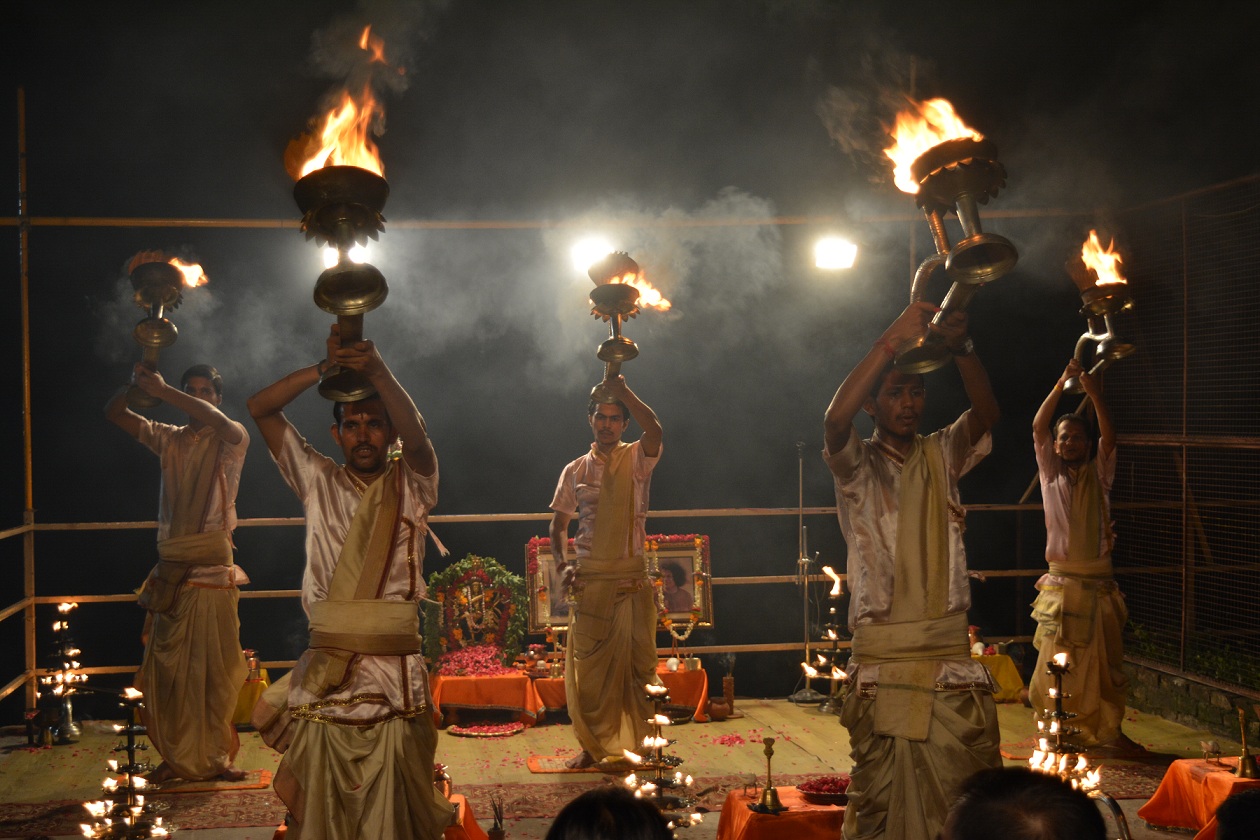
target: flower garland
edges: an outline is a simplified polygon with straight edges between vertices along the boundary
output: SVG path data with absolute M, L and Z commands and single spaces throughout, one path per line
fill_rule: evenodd
M 425 602 L 425 648 L 428 659 L 444 673 L 451 673 L 442 668 L 444 656 L 488 645 L 502 666 L 512 662 L 519 652 L 525 629 L 527 606 L 524 581 L 493 559 L 471 555 L 430 576 L 428 584 L 430 602 Z M 483 661 L 491 652 L 482 650 L 464 654 L 453 668 L 463 667 L 465 671 L 487 667 Z
M 660 623 L 676 642 L 686 642 L 698 624 L 702 609 L 702 591 L 709 579 L 709 539 L 706 535 L 689 534 L 685 535 L 648 535 L 646 542 L 646 555 L 650 572 L 653 576 L 654 595 Z M 682 632 L 675 629 L 675 621 L 670 616 L 664 603 L 663 582 L 660 572 L 658 551 L 661 546 L 682 546 L 692 544 L 694 551 L 692 567 L 694 594 L 690 615 Z

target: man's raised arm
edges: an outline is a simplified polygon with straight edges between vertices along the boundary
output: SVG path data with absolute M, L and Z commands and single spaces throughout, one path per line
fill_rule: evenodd
M 929 320 L 937 308 L 931 303 L 920 301 L 909 305 L 886 330 L 840 385 L 827 409 L 824 420 L 824 433 L 827 452 L 834 454 L 843 449 L 851 433 L 853 421 L 901 345 L 924 335 Z
M 285 432 L 291 425 L 283 413 L 283 409 L 299 395 L 320 381 L 321 374 L 330 363 L 322 359 L 319 363 L 296 370 L 261 390 L 247 400 L 247 407 L 272 455 L 278 457 L 281 451 Z
M 656 457 L 660 453 L 663 436 L 663 429 L 654 411 L 634 393 L 625 382 L 624 376 L 617 375 L 611 379 L 603 380 L 607 391 L 625 404 L 631 415 L 643 430 L 642 447 L 644 454 L 650 457 Z
M 428 436 L 425 422 L 411 397 L 397 380 L 372 341 L 360 341 L 349 347 L 340 347 L 338 328 L 334 324 L 329 340 L 329 358 L 339 366 L 361 373 L 374 386 L 386 409 L 392 424 L 402 441 L 402 456 L 410 468 L 419 475 L 431 476 L 437 468 L 436 455 Z
M 1098 449 L 1100 455 L 1108 454 L 1115 448 L 1115 433 L 1112 418 L 1108 407 L 1102 393 L 1102 387 L 1099 375 L 1082 371 L 1079 375 L 1079 380 L 1083 389 L 1090 399 L 1094 407 L 1099 432 Z

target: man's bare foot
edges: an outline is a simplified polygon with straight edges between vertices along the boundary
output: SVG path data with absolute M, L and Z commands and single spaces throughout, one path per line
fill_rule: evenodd
M 162 762 L 155 770 L 145 777 L 147 782 L 153 784 L 160 784 L 179 778 L 172 769 L 166 762 Z
M 583 750 L 578 754 L 565 762 L 565 767 L 569 769 L 582 769 L 593 766 L 596 762 L 592 756 L 587 751 Z
M 224 781 L 235 782 L 242 781 L 247 777 L 248 773 L 235 767 L 234 765 L 229 765 L 229 767 L 219 774 L 217 778 Z

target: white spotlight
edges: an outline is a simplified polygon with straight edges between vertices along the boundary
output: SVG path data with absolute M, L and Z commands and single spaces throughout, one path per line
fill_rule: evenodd
M 579 272 L 585 274 L 591 265 L 615 250 L 613 246 L 606 240 L 600 237 L 588 237 L 578 241 L 572 247 L 570 253 L 574 268 Z
M 829 236 L 821 238 L 816 244 L 814 252 L 816 267 L 829 270 L 845 269 L 852 268 L 855 264 L 857 253 L 857 245 L 846 239 L 836 236 Z

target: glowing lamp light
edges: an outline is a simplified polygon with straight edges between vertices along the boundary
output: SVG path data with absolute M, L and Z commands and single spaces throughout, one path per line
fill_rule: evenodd
M 844 238 L 836 236 L 826 236 L 816 242 L 814 249 L 815 266 L 820 269 L 829 270 L 839 270 L 850 269 L 855 265 L 858 249 L 856 244 Z
M 841 594 L 841 577 L 836 573 L 832 567 L 828 566 L 823 566 L 822 570 L 827 576 L 831 578 L 833 582 L 833 586 L 829 593 L 829 597 L 839 597 Z
M 575 243 L 570 250 L 570 256 L 574 269 L 585 276 L 591 266 L 616 249 L 606 239 L 592 236 L 584 238 Z

